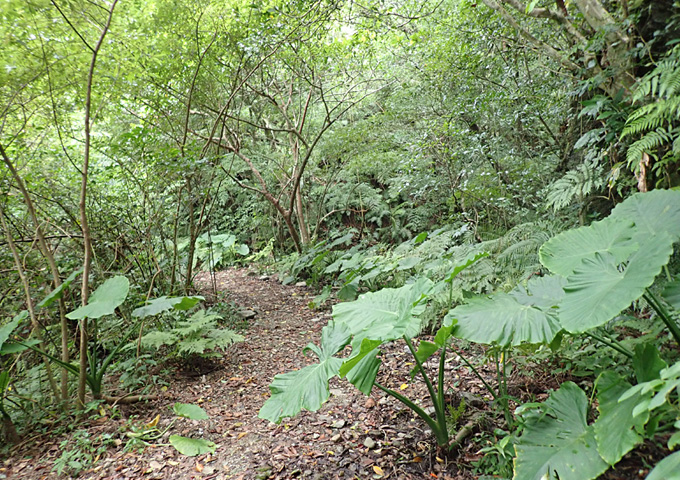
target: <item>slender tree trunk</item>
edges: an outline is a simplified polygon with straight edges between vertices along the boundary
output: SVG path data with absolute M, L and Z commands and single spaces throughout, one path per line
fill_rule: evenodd
M 113 0 L 109 10 L 107 20 L 102 30 L 98 41 L 93 51 L 87 78 L 84 128 L 85 135 L 83 164 L 81 174 L 81 187 L 79 205 L 84 254 L 83 267 L 83 279 L 81 293 L 81 302 L 83 306 L 87 305 L 89 294 L 89 279 L 92 257 L 91 238 L 87 213 L 87 194 L 88 174 L 90 157 L 91 135 L 92 88 L 97 57 L 110 26 L 114 9 L 119 0 Z M 86 379 L 88 364 L 88 318 L 83 318 L 80 322 L 80 371 L 78 385 L 78 409 L 84 409 L 85 402 Z
M 0 155 L 4 163 L 10 171 L 12 177 L 21 193 L 34 226 L 39 248 L 48 265 L 53 280 L 54 288 L 60 287 L 62 283 L 59 271 L 53 254 L 51 250 L 48 246 L 39 221 L 37 215 L 32 199 L 22 179 L 3 148 L 2 144 L 0 144 Z M 58 301 L 60 316 L 61 338 L 61 360 L 68 363 L 70 358 L 69 351 L 69 342 L 70 336 L 65 304 L 62 297 Z M 61 375 L 61 398 L 65 405 L 69 402 L 68 390 L 68 372 L 62 368 Z
M 5 234 L 8 246 L 12 254 L 19 277 L 24 290 L 27 308 L 31 322 L 32 332 L 39 341 L 41 350 L 46 351 L 46 346 L 43 339 L 41 328 L 36 316 L 35 310 L 28 280 L 23 270 L 21 259 L 4 216 L 4 211 L 0 204 L 0 221 Z M 59 390 L 55 381 L 49 359 L 43 357 L 44 362 L 49 383 L 56 401 L 58 404 L 60 400 Z
M 185 283 L 184 287 L 185 295 L 191 287 L 193 272 L 193 267 L 195 252 L 195 248 L 197 237 L 197 229 L 195 219 L 194 199 L 192 194 L 191 177 L 188 177 L 186 184 L 187 193 L 189 205 L 189 232 L 188 259 L 187 261 Z

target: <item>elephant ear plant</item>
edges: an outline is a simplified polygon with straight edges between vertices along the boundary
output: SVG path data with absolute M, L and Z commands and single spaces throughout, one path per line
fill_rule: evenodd
M 172 309 L 179 310 L 188 310 L 204 298 L 199 296 L 187 297 L 160 298 L 152 300 L 146 305 L 133 310 L 132 317 L 140 321 L 131 323 L 116 346 L 103 359 L 98 356 L 100 338 L 99 335 L 98 320 L 105 316 L 112 315 L 126 300 L 129 290 L 129 280 L 123 276 L 114 276 L 101 284 L 92 294 L 89 303 L 67 314 L 67 319 L 78 320 L 86 317 L 92 320 L 90 335 L 90 348 L 88 352 L 88 368 L 85 373 L 86 383 L 95 399 L 103 398 L 102 388 L 105 374 L 115 358 L 126 345 L 129 338 L 135 333 L 141 331 L 143 318 Z M 80 368 L 77 364 L 65 362 L 58 358 L 37 348 L 34 341 L 18 343 L 21 348 L 29 348 L 48 358 L 76 377 L 80 375 Z M 48 301 L 52 302 L 56 298 L 53 291 L 39 306 Z
M 449 443 L 444 394 L 444 364 L 447 342 L 454 327 L 454 322 L 447 322 L 438 331 L 433 342 L 421 341 L 417 351 L 411 340 L 420 334 L 421 328 L 420 314 L 424 311 L 428 295 L 446 287 L 445 281 L 435 284 L 427 278 L 418 278 L 415 282 L 401 287 L 364 294 L 356 301 L 335 305 L 333 309 L 333 320 L 323 329 L 320 346 L 309 344 L 303 351 L 313 351 L 320 361 L 299 370 L 277 375 L 270 387 L 271 395 L 260 410 L 259 417 L 278 423 L 285 417 L 294 416 L 304 408 L 311 411 L 318 410 L 329 397 L 329 380 L 336 375 L 345 378 L 367 396 L 374 386 L 400 401 L 422 418 L 432 430 L 440 447 L 447 447 Z M 428 415 L 425 410 L 403 395 L 377 382 L 376 377 L 381 365 L 380 347 L 387 343 L 402 339 L 415 359 L 415 371 L 422 375 L 434 406 L 435 418 Z M 439 370 L 435 385 L 423 367 L 423 362 L 440 350 Z M 486 254 L 477 254 L 452 270 L 451 278 Z M 335 356 L 351 343 L 352 353 L 348 358 L 342 359 Z
M 680 328 L 677 322 L 680 305 L 680 280 L 671 281 L 667 266 L 680 235 L 680 191 L 659 190 L 632 196 L 617 206 L 608 217 L 589 226 L 563 232 L 544 244 L 540 251 L 541 262 L 553 275 L 535 279 L 509 293 L 474 299 L 449 311 L 446 322 L 457 322 L 456 336 L 506 349 L 522 342 L 548 344 L 565 334 L 589 336 L 622 354 L 630 362 L 627 376 L 607 370 L 597 377 L 594 394 L 599 415 L 593 423 L 588 422 L 590 406 L 587 394 L 576 383 L 566 382 L 543 403 L 522 405 L 514 412 L 523 426 L 522 435 L 515 439 L 514 479 L 534 479 L 587 480 L 596 478 L 646 439 L 661 436 L 671 450 L 680 444 L 680 417 L 678 405 L 680 390 L 680 361 L 670 366 L 662 358 L 658 345 L 669 339 L 680 345 Z M 665 339 L 638 340 L 633 351 L 601 330 L 605 324 L 614 325 L 621 312 L 642 298 L 654 313 L 652 320 L 661 321 L 669 333 Z M 674 452 L 659 463 L 646 479 L 653 480 L 680 478 L 680 452 Z M 665 269 L 667 285 L 660 295 L 653 293 L 655 280 Z M 625 372 L 625 364 L 617 370 Z

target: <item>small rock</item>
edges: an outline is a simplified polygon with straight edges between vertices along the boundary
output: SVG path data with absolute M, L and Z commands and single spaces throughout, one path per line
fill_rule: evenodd
M 340 429 L 344 427 L 346 423 L 347 422 L 343 419 L 340 419 L 332 423 L 331 428 Z
M 344 397 L 346 396 L 345 392 L 341 389 L 337 389 L 331 388 L 329 391 L 330 394 L 337 397 Z
M 210 466 L 211 465 L 207 465 L 203 467 L 202 473 L 207 476 L 208 475 L 213 475 L 215 471 L 214 467 Z
M 268 275 L 261 275 L 261 276 L 257 278 L 262 281 L 266 281 L 269 280 L 270 276 Z
M 244 309 L 239 311 L 239 315 L 244 319 L 248 320 L 253 318 L 256 316 L 256 312 L 252 310 Z
M 376 406 L 376 402 L 373 398 L 369 397 L 366 401 L 364 405 L 365 408 L 372 408 Z
M 366 437 L 366 438 L 363 443 L 365 447 L 369 449 L 373 449 L 376 445 L 376 442 L 370 437 Z
M 295 287 L 306 287 L 307 285 L 308 284 L 304 281 L 300 281 L 300 282 L 295 283 Z
M 342 439 L 342 438 L 341 434 L 337 434 L 333 436 L 332 435 L 331 440 L 332 442 L 337 443 L 341 441 Z

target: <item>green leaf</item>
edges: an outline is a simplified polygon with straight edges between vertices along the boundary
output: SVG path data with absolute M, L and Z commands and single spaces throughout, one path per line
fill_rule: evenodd
M 649 414 L 637 416 L 632 415 L 633 410 L 643 398 L 639 395 L 632 396 L 623 401 L 619 401 L 621 395 L 632 386 L 617 374 L 608 370 L 601 374 L 597 381 L 597 393 L 599 416 L 594 425 L 594 429 L 599 452 L 603 459 L 611 465 L 615 464 L 628 452 L 643 441 L 644 437 L 639 433 L 644 431 L 644 426 L 649 418 Z M 652 394 L 647 394 L 646 399 L 650 398 Z
M 98 318 L 115 313 L 115 309 L 125 301 L 129 290 L 129 282 L 127 278 L 123 276 L 116 276 L 106 281 L 96 289 L 89 299 L 89 303 L 67 314 L 66 317 L 73 320 L 77 320 L 85 318 Z
M 250 252 L 248 245 L 244 244 L 239 244 L 234 247 L 234 251 L 240 255 L 243 256 L 248 255 Z
M 540 406 L 542 415 L 526 419 L 525 430 L 515 447 L 516 453 L 514 480 L 543 480 L 559 478 L 561 480 L 588 480 L 596 478 L 608 468 L 608 464 L 598 455 L 593 427 L 587 425 L 586 418 L 588 403 L 585 393 L 573 382 L 566 382 Z
M 598 253 L 610 253 L 618 263 L 623 261 L 639 247 L 632 239 L 636 232 L 632 219 L 625 221 L 616 221 L 609 218 L 602 221 L 594 223 L 590 226 L 566 231 L 554 237 L 543 245 L 540 249 L 540 262 L 552 272 L 565 277 L 569 276 L 581 264 L 582 260 L 591 258 Z
M 646 248 L 638 250 L 632 255 L 626 267 L 620 269 L 620 263 L 612 253 L 596 253 L 593 257 L 584 259 L 581 263 L 567 279 L 564 301 L 560 305 L 559 312 L 561 323 L 566 330 L 573 333 L 580 333 L 604 324 L 641 296 L 646 288 L 650 286 L 668 260 L 673 251 L 671 238 L 668 234 L 662 233 L 648 238 Z
M 680 238 L 680 191 L 659 189 L 644 193 L 636 193 L 614 208 L 609 217 L 624 222 L 633 219 L 638 233 L 633 240 L 640 243 L 641 249 L 645 238 L 664 232 L 669 234 L 674 242 Z
M 438 330 L 436 334 L 433 342 L 425 340 L 420 341 L 415 356 L 422 364 L 433 355 L 436 351 L 445 346 L 453 331 L 457 323 L 457 320 L 447 316 Z M 413 377 L 416 372 L 415 366 L 411 373 Z
M 463 261 L 465 262 L 454 266 L 452 270 L 445 277 L 444 281 L 450 284 L 458 274 L 472 265 L 482 258 L 490 256 L 487 252 L 481 252 L 477 253 L 472 253 Z
M 9 383 L 10 378 L 9 371 L 5 370 L 4 370 L 0 372 L 0 404 L 2 403 L 2 399 Z
M 310 365 L 300 370 L 277 375 L 270 386 L 271 396 L 260 409 L 258 416 L 276 423 L 280 422 L 282 418 L 293 416 L 300 412 L 303 408 L 312 411 L 318 410 L 330 395 L 328 381 L 338 373 L 343 360 L 332 356 L 342 350 L 349 343 L 350 333 L 346 326 L 338 322 L 331 322 L 323 328 L 320 348 L 313 344 L 309 344 L 306 349 L 315 352 L 319 359 L 319 363 Z
M 564 297 L 564 292 L 563 288 L 566 283 L 566 279 L 558 275 L 550 275 L 552 276 L 532 277 L 529 281 L 526 286 L 519 285 L 509 293 L 521 304 L 544 308 L 551 308 L 557 306 L 561 302 Z
M 672 282 L 666 285 L 662 293 L 662 296 L 666 302 L 668 302 L 676 311 L 680 312 L 680 277 Z
M 160 313 L 172 309 L 185 311 L 192 308 L 200 301 L 204 300 L 204 297 L 200 296 L 194 296 L 172 297 L 163 296 L 149 301 L 146 305 L 133 310 L 132 315 L 133 317 L 142 318 L 159 314 Z
M 361 343 L 359 350 L 353 353 L 351 357 L 343 363 L 339 371 L 340 377 L 345 377 L 349 371 L 353 369 L 362 359 L 368 355 L 372 354 L 375 356 L 377 347 L 384 343 L 380 340 L 373 340 L 366 338 L 364 338 Z
M 366 395 L 370 395 L 372 389 L 379 369 L 382 361 L 377 357 L 380 351 L 376 348 L 361 357 L 361 359 L 350 369 L 346 375 L 347 380 L 352 384 L 360 391 Z
M 52 303 L 62 297 L 64 290 L 69 287 L 76 277 L 82 273 L 84 269 L 80 269 L 75 271 L 67 278 L 56 288 L 45 297 L 42 301 L 37 304 L 38 309 L 49 307 Z
M 0 349 L 9 337 L 13 331 L 17 328 L 20 322 L 21 318 L 16 318 L 11 321 L 0 328 Z
M 552 306 L 559 301 L 559 287 L 561 280 L 557 277 L 545 279 L 537 278 L 529 282 L 526 287 L 519 287 L 508 294 L 500 293 L 491 298 L 487 297 L 474 297 L 466 304 L 458 306 L 449 312 L 445 318 L 445 322 L 455 319 L 459 320 L 454 336 L 485 344 L 497 344 L 504 347 L 519 345 L 524 342 L 550 344 L 562 327 Z
M 411 338 L 419 334 L 421 327 L 421 323 L 418 317 L 425 309 L 424 296 L 431 288 L 433 284 L 429 279 L 421 278 L 414 283 L 395 289 L 386 289 L 361 295 L 357 301 L 337 304 L 333 308 L 333 318 L 346 326 L 354 337 L 353 348 L 359 349 L 363 338 L 369 338 L 373 340 L 390 341 L 406 336 Z
M 680 451 L 672 454 L 666 457 L 658 463 L 645 479 L 647 480 L 680 480 Z
M 173 407 L 173 411 L 176 415 L 181 417 L 186 418 L 193 420 L 202 420 L 209 419 L 209 417 L 203 408 L 195 404 L 175 403 Z
M 9 342 L 4 344 L 0 349 L 0 355 L 7 355 L 19 353 L 23 351 L 36 345 L 40 344 L 40 340 L 36 339 L 30 339 L 19 343 Z
M 642 383 L 659 378 L 660 371 L 668 366 L 666 362 L 660 357 L 657 346 L 651 342 L 643 344 L 639 344 L 635 346 L 633 361 L 633 365 L 638 383 Z
M 170 332 L 153 331 L 144 335 L 141 339 L 141 344 L 146 347 L 150 347 L 159 348 L 164 345 L 172 345 L 178 341 L 178 337 L 174 334 Z
M 338 291 L 337 298 L 340 300 L 355 300 L 358 292 L 358 287 L 355 283 L 350 283 L 345 285 Z
M 530 0 L 527 4 L 525 9 L 525 13 L 528 14 L 529 14 L 533 11 L 537 4 L 538 4 L 539 0 Z
M 216 449 L 216 443 L 202 439 L 194 439 L 172 434 L 169 438 L 170 444 L 179 452 L 184 455 L 191 456 L 195 456 L 207 453 L 214 453 Z

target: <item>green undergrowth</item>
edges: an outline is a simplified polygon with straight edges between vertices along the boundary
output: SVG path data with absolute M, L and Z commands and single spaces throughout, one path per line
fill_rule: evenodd
M 333 306 L 333 319 L 324 329 L 320 344 L 306 346 L 320 361 L 301 370 L 276 376 L 271 386 L 271 396 L 259 412 L 261 417 L 277 422 L 304 409 L 317 410 L 328 398 L 328 380 L 338 375 L 367 395 L 375 388 L 396 398 L 427 424 L 441 450 L 458 448 L 451 435 L 450 406 L 444 401 L 451 387 L 444 370 L 447 349 L 455 348 L 462 362 L 477 376 L 493 399 L 497 428 L 485 438 L 484 457 L 475 467 L 480 473 L 512 475 L 514 479 L 594 479 L 615 466 L 627 454 L 646 442 L 662 443 L 670 453 L 680 444 L 680 324 L 680 284 L 675 247 L 680 236 L 680 192 L 660 190 L 632 196 L 617 206 L 609 216 L 588 226 L 556 232 L 556 225 L 525 224 L 494 240 L 471 244 L 465 227 L 424 233 L 396 247 L 351 245 L 351 233 L 328 244 L 318 244 L 296 259 L 290 274 L 304 275 L 315 284 L 327 283 L 311 306 L 318 307 L 333 294 L 341 301 Z M 435 410 L 428 415 L 416 402 L 378 382 L 382 345 L 403 340 L 413 357 L 413 378 L 421 376 Z M 513 394 L 516 379 L 529 378 L 537 365 L 549 376 L 560 378 L 543 402 Z M 659 460 L 646 478 L 650 480 L 677 478 L 680 451 Z M 485 358 L 470 358 L 456 345 L 462 340 L 485 346 Z M 422 364 L 433 356 L 440 358 L 436 375 L 427 374 Z M 496 378 L 479 374 L 482 363 L 490 363 Z M 336 357 L 348 344 L 353 347 L 348 357 Z M 425 332 L 436 333 L 432 339 L 420 337 Z

